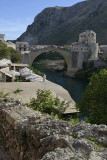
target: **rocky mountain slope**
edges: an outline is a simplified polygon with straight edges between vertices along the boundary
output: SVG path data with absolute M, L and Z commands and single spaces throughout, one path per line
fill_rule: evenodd
M 78 40 L 78 34 L 86 30 L 94 30 L 97 34 L 97 39 L 98 43 L 103 44 L 107 44 L 107 0 L 87 0 L 70 7 L 56 7 L 48 8 L 44 9 L 41 13 L 36 16 L 33 23 L 27 27 L 27 30 L 16 40 L 21 41 L 27 41 L 31 44 L 55 44 L 59 45 L 70 44 L 73 42 Z

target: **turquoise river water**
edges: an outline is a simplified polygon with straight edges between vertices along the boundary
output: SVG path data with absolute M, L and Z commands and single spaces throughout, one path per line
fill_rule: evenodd
M 60 85 L 68 91 L 71 96 L 74 100 L 75 102 L 79 102 L 82 96 L 83 92 L 84 92 L 86 87 L 88 83 L 89 82 L 85 80 L 81 80 L 68 77 L 65 77 L 59 73 L 51 70 L 39 65 L 33 65 L 33 67 L 37 69 L 43 73 L 47 74 L 46 75 L 47 80 L 48 80 Z

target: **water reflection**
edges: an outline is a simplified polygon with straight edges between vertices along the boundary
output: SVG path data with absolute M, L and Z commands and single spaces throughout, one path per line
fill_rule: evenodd
M 84 80 L 80 80 L 72 78 L 62 76 L 60 73 L 52 71 L 51 70 L 39 65 L 33 65 L 33 67 L 37 69 L 46 74 L 48 80 L 49 80 L 60 85 L 66 89 L 70 94 L 73 99 L 77 102 L 79 102 L 81 98 L 83 93 L 85 90 L 86 86 L 88 83 L 88 81 Z

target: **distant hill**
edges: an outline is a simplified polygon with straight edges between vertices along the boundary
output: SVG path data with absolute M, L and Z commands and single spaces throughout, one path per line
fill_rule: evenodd
M 69 7 L 57 7 L 59 6 L 44 9 L 41 13 L 36 16 L 33 23 L 27 27 L 27 30 L 16 40 L 21 41 L 26 41 L 30 43 L 31 44 L 54 44 L 58 45 L 71 44 L 71 42 L 74 42 L 78 40 L 78 34 L 86 30 L 92 30 L 96 32 L 97 34 L 97 42 L 101 44 L 107 44 L 107 0 L 87 0 L 82 2 L 78 3 L 73 6 Z

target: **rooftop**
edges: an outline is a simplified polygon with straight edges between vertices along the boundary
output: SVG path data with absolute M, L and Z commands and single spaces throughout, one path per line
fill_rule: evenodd
M 86 33 L 94 33 L 95 35 L 95 32 L 91 30 L 87 30 L 84 32 L 80 33 L 80 35 Z
M 28 44 L 28 42 L 16 42 L 16 44 Z
M 5 34 L 0 34 L 0 36 L 5 36 Z

